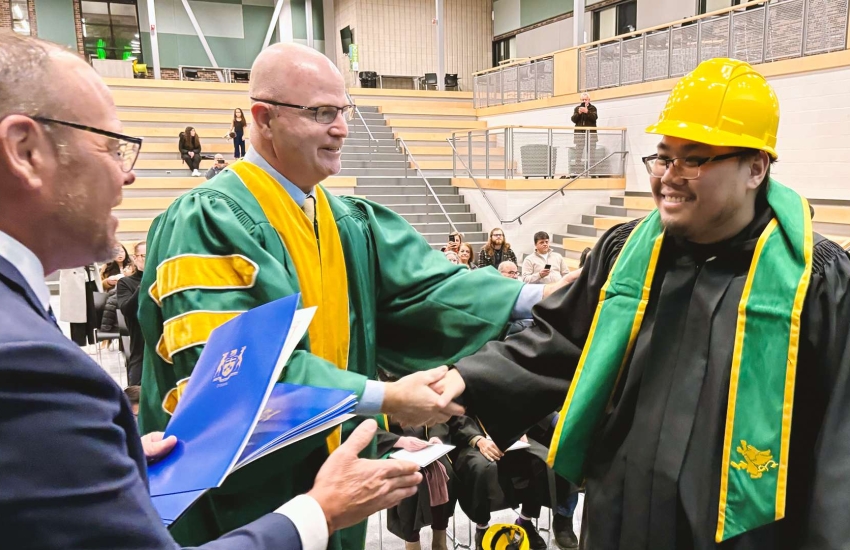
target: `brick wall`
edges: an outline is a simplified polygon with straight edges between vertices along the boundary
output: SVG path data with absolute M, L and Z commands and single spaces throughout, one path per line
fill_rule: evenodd
M 11 5 L 9 0 L 0 0 L 0 29 L 12 29 L 11 9 Z
M 82 29 L 81 0 L 73 0 L 73 5 L 75 29 L 77 41 L 77 51 L 83 56 L 85 51 L 84 46 Z
M 0 0 L 0 29 L 12 29 L 11 0 Z M 27 6 L 29 22 L 30 24 L 31 36 L 37 36 L 37 26 L 34 0 L 27 0 Z

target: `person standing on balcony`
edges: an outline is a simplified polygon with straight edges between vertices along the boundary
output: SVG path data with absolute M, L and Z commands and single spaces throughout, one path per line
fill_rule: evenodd
M 597 137 L 596 130 L 590 130 L 585 128 L 596 128 L 598 119 L 597 107 L 591 104 L 589 94 L 585 92 L 580 95 L 581 103 L 575 107 L 571 120 L 577 129 L 574 134 L 575 160 L 578 165 L 578 172 L 570 170 L 575 173 L 580 173 L 587 169 L 590 165 L 585 165 L 585 153 L 587 152 L 587 158 L 592 160 L 597 141 Z
M 476 355 L 459 361 L 441 382 L 444 402 L 462 393 L 467 411 L 485 425 L 494 442 L 504 449 L 555 408 L 562 405 L 548 460 L 558 474 L 574 482 L 584 480 L 587 487 L 581 545 L 596 550 L 817 550 L 850 548 L 850 522 L 846 521 L 850 490 L 850 342 L 850 258 L 839 245 L 814 232 L 808 200 L 770 178 L 771 165 L 777 158 L 780 101 L 766 79 L 746 62 L 725 58 L 707 59 L 675 85 L 657 122 L 646 129 L 659 137 L 655 153 L 643 158 L 656 208 L 644 218 L 613 227 L 598 240 L 577 282 L 534 308 L 535 325 L 502 343 L 490 342 Z
M 190 376 L 211 331 L 244 311 L 300 292 L 303 307 L 319 306 L 306 336 L 287 362 L 282 382 L 351 390 L 359 399 L 355 412 L 362 417 L 385 413 L 410 426 L 412 417 L 433 424 L 462 412 L 461 406 L 446 414 L 433 408 L 439 397 L 429 386 L 445 375 L 446 368 L 434 368 L 469 354 L 500 335 L 510 318 L 528 318 L 533 304 L 559 288 L 559 283 L 541 287 L 499 277 L 495 270 L 468 271 L 464 266 L 451 264 L 402 217 L 384 206 L 358 197 L 335 197 L 319 184 L 341 169 L 341 152 L 354 106 L 348 103 L 343 76 L 326 56 L 309 47 L 283 42 L 264 49 L 253 64 L 249 94 L 252 102 L 251 146 L 243 160 L 232 164 L 215 178 L 179 197 L 152 225 L 147 238 L 151 269 L 145 270 L 139 297 L 139 316 L 145 341 L 140 424 L 143 432 L 161 430 L 170 419 L 161 404 L 180 379 Z M 311 437 L 249 465 L 202 498 L 171 530 L 180 541 L 202 542 L 246 524 L 310 487 L 317 472 L 346 435 L 362 421 L 359 417 L 324 435 Z M 364 546 L 366 523 L 331 536 L 330 550 L 358 550 Z M 401 380 L 385 383 L 375 380 L 377 364 L 385 365 Z

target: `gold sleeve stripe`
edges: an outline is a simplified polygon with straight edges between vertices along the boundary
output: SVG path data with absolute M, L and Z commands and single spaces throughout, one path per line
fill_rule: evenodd
M 189 379 L 188 377 L 178 381 L 175 386 L 175 387 L 168 391 L 162 403 L 162 408 L 169 416 L 173 415 L 177 405 L 188 383 Z
M 180 351 L 199 345 L 205 344 L 210 334 L 214 329 L 239 315 L 242 311 L 213 311 L 199 310 L 185 313 L 167 320 L 164 324 L 162 336 L 157 346 L 157 352 L 163 360 L 169 363 L 173 363 L 173 356 Z
M 156 281 L 148 290 L 151 297 L 159 306 L 165 297 L 190 289 L 246 289 L 254 286 L 260 268 L 257 264 L 245 256 L 237 254 L 222 256 L 185 254 L 167 259 L 158 266 Z

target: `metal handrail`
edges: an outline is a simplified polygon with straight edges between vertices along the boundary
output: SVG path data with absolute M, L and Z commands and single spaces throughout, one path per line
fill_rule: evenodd
M 521 218 L 547 201 L 558 193 L 564 196 L 564 189 L 573 182 L 588 174 L 591 170 L 608 159 L 615 155 L 623 155 L 624 157 L 629 153 L 626 151 L 616 151 L 609 154 L 592 166 L 587 167 L 584 171 L 570 179 L 562 186 L 515 218 L 511 220 L 500 220 L 500 223 L 504 224 L 516 222 L 522 225 Z
M 433 197 L 443 214 L 446 218 L 451 228 L 452 232 L 456 232 L 457 229 L 431 185 L 429 181 L 422 171 L 414 156 L 410 152 L 402 137 L 397 137 L 396 141 L 399 147 L 403 148 L 407 159 L 408 157 L 414 164 L 416 171 L 425 183 L 426 187 Z M 405 169 L 406 171 L 407 169 L 408 162 L 406 162 Z
M 470 169 L 463 160 L 462 156 L 458 152 L 452 139 L 446 137 L 446 139 L 453 151 L 453 155 L 460 160 L 467 173 L 481 193 L 493 213 L 500 222 L 501 224 L 501 217 L 487 196 L 484 190 L 480 185 Z
M 628 151 L 624 150 L 611 152 L 591 166 L 588 161 L 586 168 L 582 172 L 567 179 L 564 184 L 546 197 L 513 219 L 503 219 L 490 201 L 485 192 L 475 177 L 470 167 L 464 162 L 463 157 L 458 151 L 454 143 L 454 132 L 451 137 L 446 139 L 453 151 L 453 163 L 455 159 L 460 160 L 464 169 L 477 188 L 481 193 L 493 213 L 499 221 L 500 224 L 507 224 L 517 222 L 522 225 L 522 218 L 557 194 L 564 195 L 564 189 L 577 180 L 587 175 L 595 168 L 608 160 L 615 155 L 623 155 L 624 161 Z M 489 140 L 486 146 L 487 154 L 489 160 Z M 623 145 L 625 142 L 625 135 L 623 138 Z M 474 131 L 469 132 L 470 136 Z M 512 131 L 512 127 L 507 128 Z
M 376 142 L 374 147 L 378 147 L 378 141 L 373 135 L 368 125 L 362 115 L 359 109 L 354 102 L 347 90 L 346 91 L 346 97 L 349 102 L 349 104 L 354 105 L 354 109 L 355 113 L 361 121 L 368 133 L 371 147 L 372 142 Z M 370 148 L 370 161 L 373 151 L 374 150 Z

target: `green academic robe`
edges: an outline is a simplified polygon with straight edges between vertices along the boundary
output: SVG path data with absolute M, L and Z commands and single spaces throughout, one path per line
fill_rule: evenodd
M 445 364 L 472 353 L 503 332 L 522 285 L 489 269 L 471 271 L 447 261 L 441 253 L 431 250 L 426 242 L 403 218 L 381 205 L 355 197 L 335 197 L 326 192 L 339 231 L 346 265 L 349 291 L 350 347 L 347 371 L 311 353 L 306 335 L 287 363 L 282 380 L 289 383 L 346 389 L 361 396 L 367 380 L 376 378 L 377 366 L 399 376 Z M 227 170 L 184 195 L 155 220 L 148 234 L 147 263 L 153 267 L 179 255 L 223 256 L 241 253 L 257 265 L 256 280 L 248 288 L 214 289 L 194 288 L 167 295 L 157 304 L 148 293 L 158 270 L 146 269 L 141 288 L 139 317 L 146 342 L 140 421 L 142 433 L 164 429 L 169 418 L 160 405 L 164 396 L 181 379 L 189 376 L 203 348 L 199 345 L 175 353 L 170 364 L 156 353 L 165 321 L 192 311 L 243 311 L 300 291 L 294 263 L 275 229 L 270 224 L 261 207 L 236 174 Z M 272 511 L 291 498 L 310 489 L 316 472 L 327 457 L 325 434 L 320 434 L 266 457 L 232 474 L 221 487 L 208 493 L 171 530 L 177 540 L 184 544 L 200 544 Z M 332 536 L 329 548 L 350 550 L 364 547 L 366 523 Z M 345 423 L 343 438 L 356 426 L 357 420 Z M 375 456 L 375 444 L 363 454 Z

